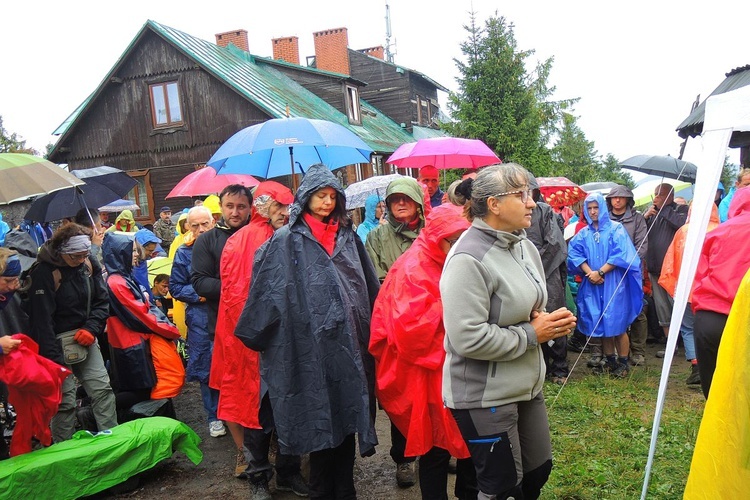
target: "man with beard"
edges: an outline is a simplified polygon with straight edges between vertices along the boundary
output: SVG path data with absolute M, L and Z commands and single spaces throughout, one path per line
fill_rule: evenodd
M 251 209 L 252 195 L 248 187 L 238 184 L 232 184 L 223 189 L 219 197 L 222 217 L 214 227 L 199 236 L 194 245 L 192 259 L 191 283 L 196 294 L 205 299 L 208 311 L 207 326 L 209 341 L 213 342 L 215 333 L 219 304 L 221 296 L 220 262 L 223 249 L 229 237 L 248 223 Z M 221 428 L 217 425 L 211 429 L 213 437 L 227 434 L 222 423 Z M 211 407 L 216 408 L 218 404 L 218 391 L 211 391 Z

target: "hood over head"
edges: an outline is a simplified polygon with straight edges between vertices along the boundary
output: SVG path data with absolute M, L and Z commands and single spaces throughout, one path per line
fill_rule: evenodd
M 127 209 L 124 209 L 117 217 L 116 216 L 115 223 L 122 221 L 126 221 L 131 224 L 134 224 L 135 222 L 133 215 L 131 210 Z
M 180 215 L 177 221 L 176 228 L 178 234 L 184 236 L 184 234 L 188 231 L 186 227 L 187 215 L 188 217 L 187 209 L 180 214 Z M 185 221 L 185 224 L 183 224 L 183 221 Z
M 346 200 L 344 191 L 339 181 L 329 168 L 322 164 L 317 164 L 309 167 L 301 183 L 295 196 L 295 201 L 291 206 L 289 212 L 289 225 L 292 226 L 300 218 L 306 207 L 312 195 L 317 191 L 326 187 L 332 187 L 337 193 L 336 207 L 332 213 L 332 217 L 337 217 L 340 224 L 347 224 L 346 209 Z
M 424 221 L 426 213 L 425 210 L 426 196 L 429 201 L 429 199 L 418 182 L 413 178 L 405 176 L 394 180 L 390 182 L 386 190 L 385 200 L 388 205 L 388 197 L 394 194 L 404 194 L 417 203 L 418 207 L 418 217 Z M 387 217 L 390 223 L 395 226 L 403 225 L 394 218 L 389 208 Z
M 634 205 L 634 195 L 632 191 L 626 186 L 622 185 L 618 185 L 613 187 L 606 196 L 606 201 L 608 209 L 611 210 L 611 198 L 616 197 L 621 197 L 627 199 L 626 206 L 631 209 Z
M 160 244 L 162 240 L 156 236 L 153 232 L 147 229 L 141 229 L 135 232 L 135 240 L 142 246 L 147 244 L 152 243 Z
M 380 195 L 376 194 L 372 194 L 366 199 L 365 204 L 365 215 L 364 220 L 373 224 L 377 224 L 378 220 L 376 217 L 376 212 L 377 206 L 383 199 Z
M 206 206 L 210 210 L 212 214 L 222 214 L 220 203 L 220 200 L 218 196 L 212 194 L 206 198 L 203 202 L 203 206 Z
M 134 238 L 129 235 L 121 233 L 107 233 L 102 244 L 102 252 L 105 268 L 109 274 L 118 274 L 126 276 L 130 276 L 132 272 L 133 250 Z
M 447 256 L 439 247 L 441 240 L 445 239 L 457 232 L 467 230 L 471 225 L 463 214 L 463 207 L 458 206 L 451 203 L 445 203 L 433 208 L 426 220 L 426 224 L 420 233 L 415 243 L 422 241 L 430 255 L 439 263 L 443 263 Z
M 28 270 L 37 258 L 38 252 L 38 248 L 33 238 L 25 231 L 18 229 L 14 229 L 5 234 L 5 241 L 3 246 L 9 249 L 16 251 L 22 266 L 23 271 Z
M 592 224 L 588 210 L 588 204 L 591 202 L 597 202 L 599 207 L 598 225 L 600 230 L 611 223 L 607 204 L 602 194 L 597 192 L 588 195 L 584 202 L 582 210 L 589 226 Z

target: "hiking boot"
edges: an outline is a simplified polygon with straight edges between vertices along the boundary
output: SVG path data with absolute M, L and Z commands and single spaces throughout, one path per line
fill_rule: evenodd
M 560 385 L 564 385 L 567 381 L 567 377 L 555 376 L 551 377 L 550 377 L 549 381 L 554 384 Z
M 249 481 L 250 497 L 251 500 L 272 500 L 271 494 L 269 490 L 268 483 L 265 481 L 254 483 Z
M 307 484 L 299 473 L 293 475 L 288 477 L 277 476 L 276 481 L 276 490 L 281 491 L 292 491 L 296 496 L 305 497 L 309 496 L 309 488 Z
M 215 438 L 225 436 L 227 432 L 225 426 L 221 420 L 216 420 L 209 423 L 209 435 Z
M 594 354 L 589 358 L 587 362 L 587 366 L 591 368 L 600 367 L 604 365 L 603 359 L 601 355 Z
M 629 374 L 629 367 L 626 361 L 625 363 L 618 363 L 617 366 L 610 370 L 610 376 L 614 378 L 627 378 Z
M 691 373 L 687 379 L 686 382 L 687 385 L 700 385 L 701 381 L 699 372 L 697 364 L 692 364 L 691 369 Z
M 396 476 L 398 486 L 402 488 L 407 488 L 412 486 L 416 483 L 415 464 L 414 462 L 405 462 L 397 465 L 397 469 Z
M 645 365 L 646 361 L 645 356 L 641 354 L 638 354 L 630 357 L 630 363 L 632 366 L 636 366 Z
M 246 468 L 247 470 L 248 465 L 245 454 L 244 454 L 243 450 L 239 449 L 236 456 L 236 461 L 234 474 L 236 478 L 243 479 L 247 479 Z

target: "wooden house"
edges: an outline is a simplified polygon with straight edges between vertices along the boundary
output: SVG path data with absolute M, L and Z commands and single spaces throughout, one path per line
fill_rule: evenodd
M 176 209 L 191 205 L 187 198 L 166 200 L 166 195 L 184 176 L 201 167 L 228 138 L 241 129 L 270 119 L 288 116 L 321 119 L 341 124 L 362 138 L 374 151 L 371 163 L 346 167 L 337 172 L 345 185 L 383 171 L 384 160 L 401 144 L 415 140 L 414 130 L 362 98 L 362 89 L 368 85 L 349 71 L 339 71 L 335 66 L 311 68 L 280 59 L 257 57 L 248 52 L 247 31 L 237 30 L 216 35 L 216 44 L 148 20 L 101 83 L 55 132 L 60 138 L 48 156 L 52 162 L 68 164 L 71 170 L 107 165 L 125 170 L 139 182 L 129 196 L 142 208 L 134 215 L 142 222 L 155 220 L 160 206 L 167 204 Z M 316 38 L 316 61 L 319 66 L 326 61 L 325 49 L 318 51 Z M 413 106 L 411 102 L 403 101 L 403 107 Z

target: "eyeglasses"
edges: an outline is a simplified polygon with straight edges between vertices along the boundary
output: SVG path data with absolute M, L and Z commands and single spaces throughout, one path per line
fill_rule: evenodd
M 519 194 L 521 195 L 520 197 L 521 201 L 525 204 L 529 199 L 533 198 L 533 191 L 529 189 L 530 190 L 518 190 L 500 193 L 491 196 L 491 197 L 498 198 L 503 196 Z
M 79 254 L 66 254 L 71 260 L 76 261 L 83 261 L 87 258 L 89 254 L 87 253 L 83 253 Z

